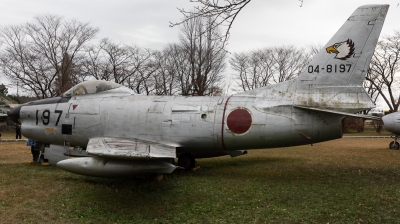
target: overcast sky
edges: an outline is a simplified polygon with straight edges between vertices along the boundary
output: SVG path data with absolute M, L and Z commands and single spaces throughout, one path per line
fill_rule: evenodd
M 305 47 L 309 45 L 324 45 L 348 18 L 357 7 L 367 4 L 391 4 L 381 35 L 392 35 L 394 30 L 400 30 L 400 0 L 305 0 L 300 8 L 301 2 L 297 0 L 252 0 L 240 13 L 236 19 L 231 30 L 231 35 L 228 46 L 229 52 L 238 52 L 252 50 L 270 46 L 293 45 L 299 47 Z M 178 22 L 183 17 L 176 8 L 184 8 L 189 10 L 195 5 L 188 0 L 62 0 L 0 0 L 0 25 L 21 24 L 32 20 L 33 16 L 49 13 L 60 15 L 68 19 L 76 19 L 82 22 L 89 22 L 92 26 L 100 29 L 96 39 L 109 38 L 115 43 L 134 44 L 143 47 L 154 49 L 162 49 L 166 44 L 178 41 L 179 27 L 169 27 L 169 22 Z
M 88 22 L 93 26 L 101 29 L 96 39 L 109 38 L 117 43 L 131 44 L 154 49 L 162 49 L 167 43 L 178 42 L 179 27 L 169 27 L 169 22 L 178 22 L 182 16 L 176 8 L 184 8 L 189 10 L 195 5 L 188 0 L 115 0 L 111 1 L 103 0 L 0 0 L 0 25 L 19 24 L 32 20 L 34 16 L 47 13 L 61 15 L 68 19 L 76 19 L 82 22 Z M 383 35 L 392 34 L 394 30 L 400 30 L 400 0 L 390 0 L 386 1 L 378 0 L 373 1 L 367 0 L 304 0 L 302 7 L 299 0 L 252 0 L 241 12 L 234 23 L 228 48 L 232 52 L 245 51 L 269 46 L 288 45 L 294 45 L 300 47 L 315 44 L 325 44 L 358 6 L 368 4 L 391 4 L 382 33 Z

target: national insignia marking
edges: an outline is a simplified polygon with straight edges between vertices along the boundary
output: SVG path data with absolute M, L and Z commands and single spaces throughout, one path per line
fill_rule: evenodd
M 228 116 L 227 119 L 227 125 L 230 131 L 235 134 L 241 134 L 245 133 L 250 129 L 252 122 L 252 118 L 250 113 L 246 109 L 242 109 L 241 108 L 233 110 Z

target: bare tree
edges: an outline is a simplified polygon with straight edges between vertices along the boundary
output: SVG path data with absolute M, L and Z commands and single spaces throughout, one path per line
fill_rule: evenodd
M 175 43 L 177 44 L 170 44 L 165 50 L 165 52 L 168 52 L 168 57 L 171 59 L 170 64 L 171 62 L 172 71 L 171 75 L 173 75 L 177 77 L 177 86 L 180 95 L 188 95 L 192 94 L 193 84 L 190 73 L 192 69 L 190 65 L 190 61 L 187 55 L 187 51 L 185 50 L 183 45 L 179 44 Z
M 154 58 L 154 52 L 149 49 L 142 49 L 138 47 L 130 48 L 130 50 L 132 55 L 131 59 L 133 67 L 132 68 L 132 72 L 127 81 L 128 87 L 138 92 L 136 93 L 149 95 L 153 93 L 156 87 L 155 80 L 154 82 L 153 76 L 156 72 L 158 68 Z
M 122 44 L 117 44 L 112 42 L 108 39 L 102 39 L 98 45 L 93 45 L 86 48 L 87 56 L 84 64 L 85 72 L 86 74 L 99 80 L 103 80 L 112 81 L 126 86 L 132 89 L 138 93 L 152 94 L 155 89 L 155 80 L 153 79 L 153 75 L 157 70 L 157 64 L 154 59 L 155 55 L 153 51 L 149 49 L 143 49 L 134 45 L 131 46 Z
M 101 40 L 99 44 L 95 46 L 90 46 L 86 48 L 87 56 L 84 65 L 87 74 L 99 80 L 113 81 L 117 83 L 122 84 L 126 82 L 129 77 L 135 73 L 135 69 L 132 60 L 134 56 L 134 51 L 130 48 L 138 48 L 135 46 L 129 46 L 121 44 L 115 44 L 106 38 Z
M 79 54 L 75 56 L 75 60 L 71 60 L 70 56 L 66 53 L 62 59 L 61 65 L 61 69 L 59 69 L 63 72 L 57 74 L 54 83 L 56 95 L 60 95 L 78 83 L 83 81 L 84 79 L 85 81 L 85 76 L 83 72 L 82 71 L 82 63 L 84 59 L 83 55 Z
M 315 46 L 311 46 L 308 50 L 304 49 L 297 49 L 293 46 L 283 46 L 281 47 L 267 48 L 246 53 L 234 54 L 230 60 L 230 64 L 235 72 L 234 75 L 234 79 L 243 91 L 249 90 L 269 85 L 275 83 L 283 82 L 297 77 L 316 53 L 319 47 Z
M 224 1 L 216 0 L 190 0 L 191 3 L 197 4 L 194 8 L 194 10 L 186 10 L 182 8 L 178 8 L 179 12 L 183 14 L 183 18 L 180 22 L 174 23 L 170 23 L 171 27 L 182 24 L 190 20 L 197 18 L 213 18 L 211 23 L 206 24 L 206 30 L 212 30 L 219 27 L 226 27 L 224 34 L 218 36 L 218 39 L 223 43 L 222 47 L 226 45 L 230 35 L 230 30 L 232 27 L 233 22 L 234 22 L 238 15 L 245 6 L 251 2 L 251 0 L 222 0 Z M 301 8 L 303 4 L 303 0 L 299 0 Z
M 85 72 L 88 76 L 93 77 L 98 80 L 104 80 L 108 81 L 112 80 L 111 74 L 110 73 L 107 69 L 106 61 L 105 56 L 103 50 L 106 43 L 102 40 L 98 45 L 94 45 L 86 46 L 85 48 L 86 54 L 87 52 L 86 57 L 84 62 L 83 65 Z
M 222 43 L 215 38 L 214 37 L 218 36 L 220 32 L 218 28 L 210 29 L 204 29 L 206 23 L 210 24 L 214 20 L 210 19 L 194 18 L 196 19 L 189 20 L 182 24 L 180 40 L 181 49 L 183 52 L 183 56 L 188 59 L 188 64 L 190 69 L 188 74 L 191 82 L 191 94 L 196 93 L 199 95 L 211 95 L 210 87 L 214 87 L 215 89 L 217 83 L 221 81 L 222 77 L 221 74 L 225 68 L 225 63 L 226 53 L 222 48 Z M 183 89 L 182 94 L 185 95 L 189 94 L 188 90 Z M 182 77 L 181 79 L 186 79 L 186 77 Z
M 172 69 L 173 73 L 172 75 L 176 76 L 177 82 L 178 87 L 177 87 L 181 95 L 188 95 L 190 94 L 192 89 L 192 85 L 191 76 L 189 75 L 191 68 L 188 60 L 182 46 L 178 44 L 172 44 L 170 45 L 169 45 L 167 49 L 168 49 L 169 54 L 168 54 L 171 60 Z
M 7 89 L 6 85 L 2 84 L 0 84 L 0 93 L 4 94 L 5 95 L 9 94 L 8 93 L 8 87 Z
M 321 48 L 322 50 L 324 46 L 320 44 L 315 44 L 317 45 L 313 44 L 315 45 L 308 45 L 307 48 L 308 55 L 311 60 L 315 55 L 319 53 L 320 50 L 321 52 Z
M 380 95 L 379 89 L 382 89 L 384 84 L 383 82 L 379 82 L 378 79 L 377 73 L 373 72 L 371 68 L 369 68 L 367 72 L 366 77 L 364 81 L 363 86 L 367 93 L 375 104 Z M 365 114 L 369 111 L 364 111 L 366 112 Z M 369 80 L 374 80 L 374 82 L 372 81 Z
M 268 85 L 270 83 L 275 72 L 274 69 L 274 61 L 271 49 L 264 49 L 262 50 L 258 50 L 247 53 L 235 53 L 230 60 L 230 64 L 233 70 L 237 72 L 236 79 L 234 79 L 244 92 L 245 91 L 257 88 Z
M 180 92 L 179 83 L 179 77 L 182 77 L 181 72 L 179 69 L 180 68 L 184 69 L 183 73 L 186 73 L 185 66 L 180 66 L 180 63 L 185 59 L 178 54 L 180 54 L 179 47 L 175 44 L 170 44 L 162 50 L 154 53 L 155 60 L 155 64 L 157 68 L 157 70 L 153 77 L 155 82 L 155 95 L 175 95 Z
M 307 66 L 311 59 L 310 54 L 305 52 L 304 48 L 299 50 L 292 46 L 283 46 L 281 47 L 275 47 L 273 51 L 274 65 L 276 73 L 273 77 L 274 82 L 277 83 L 287 81 L 296 77 L 300 74 L 304 67 Z
M 199 4 L 199 6 L 195 6 L 193 11 L 188 11 L 184 9 L 177 9 L 182 13 L 184 17 L 182 21 L 177 23 L 171 23 L 170 26 L 174 26 L 179 25 L 186 23 L 191 20 L 195 19 L 208 18 L 212 18 L 209 23 L 202 25 L 206 25 L 204 32 L 218 28 L 222 26 L 227 27 L 224 35 L 220 35 L 216 36 L 223 44 L 224 47 L 229 37 L 229 32 L 231 28 L 234 21 L 239 13 L 251 0 L 238 0 L 224 1 L 221 5 L 219 0 L 191 0 L 191 2 Z
M 395 31 L 394 35 L 384 37 L 382 41 L 381 39 L 378 43 L 371 61 L 370 68 L 367 74 L 366 79 L 364 86 L 370 87 L 369 88 L 370 95 L 377 94 L 381 96 L 388 106 L 391 112 L 398 111 L 400 103 L 400 93 L 396 91 L 399 87 L 398 75 L 400 71 L 400 31 Z
M 29 22 L 23 25 L 15 26 L 6 26 L 0 27 L 0 37 L 4 44 L 1 51 L 0 59 L 2 71 L 9 80 L 14 83 L 18 83 L 21 88 L 34 93 L 39 98 L 43 98 L 55 96 L 63 92 L 75 84 L 79 79 L 79 68 L 80 51 L 86 42 L 92 39 L 99 29 L 90 27 L 88 23 L 82 23 L 75 20 L 67 21 L 60 16 L 54 15 L 36 16 L 33 22 Z

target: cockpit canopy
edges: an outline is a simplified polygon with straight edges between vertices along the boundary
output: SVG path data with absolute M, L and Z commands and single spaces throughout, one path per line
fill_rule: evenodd
M 63 94 L 63 97 L 69 97 L 77 95 L 81 95 L 92 94 L 98 93 L 114 89 L 121 88 L 126 89 L 127 94 L 128 93 L 132 93 L 133 91 L 119 84 L 107 81 L 101 80 L 94 80 L 90 81 L 87 81 L 79 84 L 70 89 Z

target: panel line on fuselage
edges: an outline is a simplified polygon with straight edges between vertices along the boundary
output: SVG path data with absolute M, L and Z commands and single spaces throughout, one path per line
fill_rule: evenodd
M 224 140 L 224 128 L 225 122 L 224 124 L 225 118 L 226 110 L 228 103 L 230 99 L 233 95 L 232 95 L 228 97 L 225 103 L 222 117 L 221 128 L 221 141 L 223 149 L 226 150 Z

